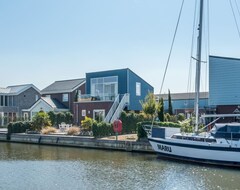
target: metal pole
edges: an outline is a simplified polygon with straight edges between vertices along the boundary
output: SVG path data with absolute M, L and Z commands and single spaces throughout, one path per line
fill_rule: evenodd
M 197 54 L 196 71 L 195 89 L 195 118 L 196 116 L 195 125 L 195 132 L 196 134 L 198 130 L 199 116 L 199 100 L 200 82 L 201 64 L 201 58 L 202 40 L 202 35 L 203 17 L 203 0 L 200 0 L 200 11 L 199 24 L 198 33 L 197 50 Z

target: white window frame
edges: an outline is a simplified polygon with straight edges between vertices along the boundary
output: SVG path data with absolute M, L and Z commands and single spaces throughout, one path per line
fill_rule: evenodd
M 35 97 L 35 101 L 36 101 L 40 98 L 39 97 L 36 93 Z
M 82 117 L 85 117 L 86 115 L 86 110 L 82 110 Z
M 91 78 L 91 92 L 90 92 L 92 96 L 99 96 L 101 100 L 106 100 L 115 99 L 112 97 L 116 97 L 118 93 L 118 76 L 107 76 L 109 77 L 105 77 Z M 106 91 L 107 86 L 111 85 L 114 84 L 114 92 L 110 92 Z M 102 86 L 102 92 L 99 92 L 96 87 L 97 86 Z M 116 81 L 113 82 L 105 81 L 110 78 L 112 78 Z
M 141 83 L 140 82 L 136 82 L 136 96 L 141 96 Z
M 103 119 L 102 117 L 103 121 L 105 117 L 105 110 L 103 109 L 94 109 L 93 112 L 93 119 L 96 120 L 95 115 L 95 113 L 100 112 L 104 113 L 103 114 Z
M 68 102 L 69 100 L 69 94 L 67 93 L 63 94 L 62 95 L 62 101 L 64 102 Z

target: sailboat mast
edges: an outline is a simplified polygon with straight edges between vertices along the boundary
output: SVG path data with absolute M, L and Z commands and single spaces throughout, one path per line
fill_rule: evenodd
M 196 134 L 198 130 L 199 116 L 199 97 L 200 85 L 200 81 L 201 63 L 201 58 L 202 40 L 202 36 L 203 18 L 203 9 L 204 3 L 203 5 L 204 0 L 200 0 L 200 11 L 198 31 L 197 49 L 196 66 L 196 71 L 195 88 L 195 118 L 196 116 L 195 125 L 195 132 Z

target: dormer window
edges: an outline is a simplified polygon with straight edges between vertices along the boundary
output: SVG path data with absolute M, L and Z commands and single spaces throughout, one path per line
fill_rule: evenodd
M 62 101 L 64 102 L 68 102 L 69 101 L 69 97 L 68 94 L 63 94 L 62 97 Z

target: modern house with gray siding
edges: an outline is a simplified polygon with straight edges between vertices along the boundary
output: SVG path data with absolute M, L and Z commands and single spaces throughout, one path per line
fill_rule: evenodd
M 111 122 L 117 118 L 118 118 L 123 109 L 128 110 L 138 111 L 143 110 L 139 100 L 143 100 L 149 92 L 153 92 L 154 88 L 143 79 L 128 68 L 125 69 L 119 69 L 115 70 L 105 71 L 86 73 L 86 95 L 82 94 L 78 101 L 74 103 L 74 116 L 76 124 L 80 124 L 80 122 L 86 116 L 90 117 L 96 120 L 103 120 L 107 122 Z
M 27 84 L 23 85 L 9 86 L 6 88 L 0 88 L 0 125 L 5 125 L 9 122 L 14 121 L 19 117 L 24 117 L 23 114 L 22 110 L 28 108 L 32 105 L 41 97 L 40 90 L 37 88 L 32 84 Z
M 174 93 L 170 94 L 171 96 L 171 101 L 174 115 L 175 114 L 184 113 L 186 117 L 191 116 L 194 111 L 195 93 L 191 92 L 192 93 Z M 199 99 L 199 109 L 200 113 L 205 113 L 208 106 L 208 92 L 200 92 Z M 169 101 L 168 100 L 168 94 L 163 94 L 159 95 L 155 95 L 158 101 L 161 98 L 163 98 L 164 104 L 164 108 L 165 112 L 168 112 Z

